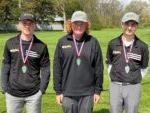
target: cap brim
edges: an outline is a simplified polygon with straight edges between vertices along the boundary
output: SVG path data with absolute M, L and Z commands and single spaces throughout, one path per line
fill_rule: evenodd
M 134 19 L 129 19 L 127 20 L 121 21 L 124 23 L 129 21 L 133 21 L 137 23 L 138 23 L 140 22 Z
M 36 21 L 32 18 L 26 17 L 24 18 L 19 18 L 19 21 L 27 20 L 34 21 Z
M 81 21 L 82 22 L 88 22 L 88 20 L 76 19 L 75 20 L 71 20 L 71 22 Z

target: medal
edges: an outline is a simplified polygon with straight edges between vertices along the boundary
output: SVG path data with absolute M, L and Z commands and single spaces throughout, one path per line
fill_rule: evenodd
M 128 64 L 129 64 L 129 61 L 128 54 L 125 48 L 125 44 L 123 43 L 123 48 L 125 60 L 126 64 L 125 68 L 125 72 L 128 74 L 130 70 L 130 68 Z M 133 45 L 134 40 L 133 39 L 131 46 L 130 44 L 129 54 L 131 52 Z M 123 42 L 123 38 L 122 41 Z
M 81 62 L 81 58 L 80 57 L 82 49 L 83 49 L 84 41 L 83 41 L 81 46 L 79 51 L 77 45 L 75 38 L 73 36 L 73 40 L 74 42 L 75 48 L 77 55 L 76 63 L 78 67 L 79 65 L 80 67 Z
M 23 63 L 23 66 L 21 67 L 22 73 L 26 74 L 25 73 L 28 71 L 27 65 L 25 65 L 26 62 L 28 58 L 29 54 L 30 51 L 33 43 L 33 37 L 31 41 L 27 52 L 25 56 L 24 54 L 22 45 L 22 41 L 20 37 L 20 47 L 21 55 Z
M 129 65 L 126 65 L 125 67 L 125 71 L 128 75 L 128 73 L 130 70 L 130 69 Z
M 79 66 L 81 63 L 81 59 L 79 58 L 76 59 L 76 64 Z
M 23 73 L 26 73 L 27 71 L 27 66 L 25 65 L 23 65 L 22 68 L 21 68 Z

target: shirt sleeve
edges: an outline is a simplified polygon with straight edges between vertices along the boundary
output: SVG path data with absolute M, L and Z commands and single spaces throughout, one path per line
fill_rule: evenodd
M 108 44 L 108 46 L 106 56 L 106 64 L 112 64 L 112 60 L 113 56 L 112 52 L 112 48 L 110 44 Z
M 96 62 L 95 69 L 95 78 L 96 82 L 95 89 L 95 93 L 100 94 L 100 93 L 103 89 L 103 68 L 104 70 L 103 62 L 103 58 L 101 48 L 98 41 L 96 42 L 96 46 L 95 61 Z
M 62 73 L 63 75 L 62 70 L 62 65 L 63 57 L 61 48 L 60 44 L 60 40 L 57 44 L 55 51 L 54 57 L 53 68 L 53 77 L 54 89 L 56 93 L 57 94 L 61 94 L 62 92 Z
M 146 69 L 141 69 L 142 80 L 144 78 L 147 73 L 148 69 L 149 68 L 144 68 Z
M 142 52 L 142 58 L 141 65 L 141 69 L 147 68 L 148 67 L 149 57 L 149 52 L 147 44 L 143 49 Z
M 43 52 L 40 63 L 41 67 L 41 78 L 40 89 L 43 94 L 44 94 L 48 86 L 50 77 L 50 64 L 49 55 L 48 51 L 47 46 L 46 46 L 43 51 Z
M 6 42 L 4 49 L 3 58 L 2 62 L 1 77 L 2 82 L 1 83 L 2 88 L 3 92 L 7 92 L 7 88 L 9 79 L 10 67 L 11 60 L 11 56 L 10 52 L 8 48 L 8 43 Z
M 108 71 L 107 69 L 108 73 L 108 77 L 109 81 L 111 80 L 110 77 L 110 72 L 112 68 L 112 64 L 109 64 L 108 67 Z

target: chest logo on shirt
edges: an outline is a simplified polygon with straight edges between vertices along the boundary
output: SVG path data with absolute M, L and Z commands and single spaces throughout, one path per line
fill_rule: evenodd
M 136 60 L 141 61 L 142 57 L 141 59 L 141 55 L 133 53 L 127 53 L 128 58 Z
M 121 54 L 121 51 L 113 50 L 113 54 Z
M 64 49 L 68 48 L 72 48 L 73 47 L 69 44 L 70 45 L 62 45 L 63 50 Z
M 30 50 L 29 53 L 28 52 L 28 50 L 26 50 L 26 56 L 27 54 L 28 53 L 28 56 L 36 58 L 40 57 L 40 55 L 36 52 Z
M 17 48 L 13 49 L 10 49 L 11 54 L 12 53 L 19 52 L 19 49 Z

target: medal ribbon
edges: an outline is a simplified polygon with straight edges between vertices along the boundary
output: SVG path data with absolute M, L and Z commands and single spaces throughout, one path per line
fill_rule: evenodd
M 24 64 L 25 64 L 29 55 L 29 50 L 30 52 L 33 42 L 33 38 L 32 38 L 27 52 L 26 57 L 23 56 L 25 56 L 23 52 L 22 41 L 21 37 L 20 39 L 20 47 L 22 59 Z M 25 51 L 25 53 L 26 53 L 26 52 Z
M 73 38 L 74 43 L 77 55 L 77 57 L 80 57 L 80 55 L 82 51 L 84 43 L 84 42 L 83 40 L 82 44 L 80 48 L 80 50 L 78 50 L 77 44 L 75 38 Z
M 125 50 L 125 44 L 122 38 L 123 47 L 124 55 L 126 63 L 130 62 L 129 61 L 129 57 L 128 59 L 126 48 Z M 129 53 L 131 52 L 133 46 L 134 40 L 133 40 L 130 46 Z

